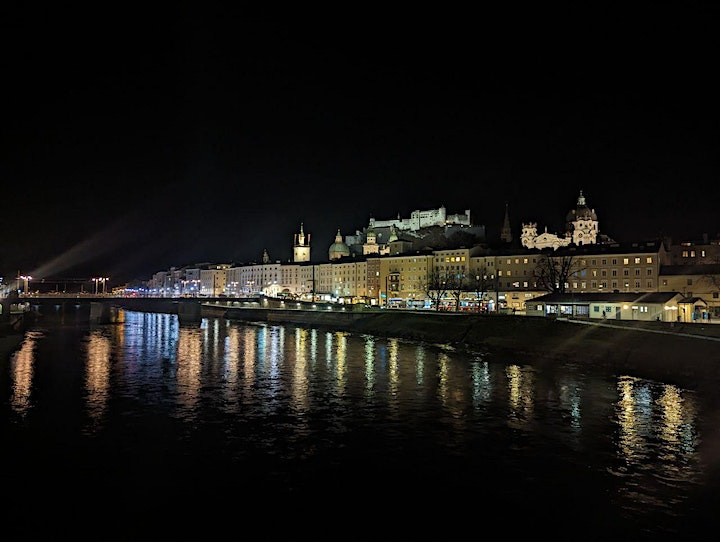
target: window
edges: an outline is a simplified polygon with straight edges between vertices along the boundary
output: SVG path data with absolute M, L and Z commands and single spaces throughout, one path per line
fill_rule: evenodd
M 647 268 L 646 273 L 647 276 L 652 276 L 653 272 L 652 274 L 652 268 Z
M 615 258 L 614 258 L 611 260 L 612 264 L 613 265 L 617 265 L 618 260 Z
M 640 257 L 635 257 L 634 259 L 634 263 L 636 264 L 640 264 L 641 262 L 641 261 Z
M 628 259 L 627 257 L 623 259 L 623 263 L 624 265 L 628 265 L 629 263 L 629 257 Z
M 617 280 L 613 280 L 612 283 L 612 287 L 613 289 L 617 289 L 618 287 L 618 282 Z
M 639 280 L 635 280 L 635 288 L 638 289 L 641 287 L 641 281 Z
M 687 250 L 683 250 L 682 252 L 682 256 L 683 258 L 687 258 L 689 255 L 688 251 Z
M 615 277 L 616 275 L 617 277 L 617 270 L 615 269 L 614 268 L 611 272 L 611 276 Z
M 653 261 L 652 257 L 647 257 L 646 259 L 646 263 L 648 264 L 652 264 L 653 262 Z
M 629 270 L 627 269 L 623 269 L 623 276 L 629 276 Z
M 641 270 L 638 268 L 636 268 L 635 271 L 635 276 L 640 276 L 641 274 Z
M 592 281 L 591 284 L 591 288 L 593 289 L 597 289 L 598 285 L 597 281 Z
M 646 286 L 648 289 L 652 289 L 653 287 L 653 281 L 651 280 L 647 280 L 646 285 Z
M 607 265 L 607 259 L 603 259 L 602 258 L 601 263 L 603 266 Z
M 607 275 L 607 270 L 603 269 L 602 271 L 601 269 L 601 276 L 606 277 Z

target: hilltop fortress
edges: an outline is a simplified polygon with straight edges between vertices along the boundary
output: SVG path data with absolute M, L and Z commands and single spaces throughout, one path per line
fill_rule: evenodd
M 456 214 L 448 215 L 445 206 L 439 207 L 441 208 L 421 211 L 417 210 L 411 212 L 410 218 L 401 219 L 399 213 L 397 219 L 385 220 L 378 220 L 370 218 L 369 223 L 369 227 L 373 229 L 378 228 L 393 227 L 397 230 L 404 231 L 416 231 L 435 226 L 458 225 L 471 226 L 470 209 L 465 210 L 464 214 Z

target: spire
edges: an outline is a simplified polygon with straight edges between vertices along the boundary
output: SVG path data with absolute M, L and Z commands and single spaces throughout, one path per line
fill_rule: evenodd
M 577 202 L 577 205 L 580 206 L 585 206 L 586 204 L 585 197 L 584 199 L 583 193 L 581 188 Z
M 506 201 L 505 206 L 505 213 L 503 225 L 500 236 L 501 241 L 509 244 L 512 240 L 512 235 L 511 231 L 509 217 L 508 204 Z
M 264 249 L 263 256 L 262 260 L 264 264 L 266 264 L 270 262 L 269 254 L 268 253 L 267 249 Z

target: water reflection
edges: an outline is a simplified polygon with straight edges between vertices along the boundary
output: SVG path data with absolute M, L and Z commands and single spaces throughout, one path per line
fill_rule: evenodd
M 205 330 L 183 326 L 178 331 L 177 351 L 175 356 L 176 362 L 175 376 L 177 385 L 172 387 L 176 390 L 177 403 L 180 410 L 177 414 L 184 419 L 194 419 L 196 408 L 200 399 L 200 392 L 202 385 L 202 367 L 204 346 L 207 344 Z
M 507 366 L 506 370 L 507 384 L 508 388 L 509 416 L 508 422 L 512 427 L 520 428 L 533 421 L 535 387 L 534 377 L 532 369 L 528 367 L 524 367 L 515 364 Z
M 105 413 L 110 393 L 111 357 L 111 339 L 100 330 L 95 329 L 90 332 L 85 342 L 86 368 L 86 378 L 85 382 L 86 392 L 86 408 L 90 418 L 96 424 L 101 422 Z
M 21 430 L 45 434 L 56 405 L 64 405 L 63 416 L 72 416 L 71 408 L 81 403 L 82 432 L 111 442 L 148 441 L 148 450 L 138 450 L 137 457 L 174 449 L 183 461 L 167 468 L 189 469 L 188 458 L 202 457 L 198 464 L 216 463 L 229 478 L 236 468 L 278 488 L 299 492 L 311 484 L 324 484 L 340 493 L 348 477 L 368 478 L 377 487 L 390 484 L 395 492 L 412 483 L 420 470 L 423 478 L 466 489 L 490 487 L 501 495 L 544 494 L 547 488 L 564 488 L 611 510 L 655 533 L 648 516 L 659 513 L 671 519 L 688 507 L 693 490 L 707 478 L 699 458 L 703 449 L 703 401 L 694 393 L 672 385 L 624 376 L 593 375 L 574 364 L 543 371 L 519 360 L 507 363 L 449 349 L 393 339 L 282 325 L 262 325 L 206 319 L 198 325 L 180 325 L 172 315 L 127 313 L 119 326 L 88 330 L 81 335 L 79 348 L 60 331 L 29 333 L 8 365 L 9 386 L 2 386 L 2 405 L 29 422 Z M 83 390 L 56 382 L 72 382 L 74 370 Z M 70 449 L 75 435 L 66 436 Z
M 697 409 L 693 392 L 682 390 L 673 385 L 651 382 L 623 375 L 617 381 L 618 399 L 616 407 L 617 445 L 617 459 L 621 461 L 613 472 L 621 479 L 616 496 L 624 510 L 642 514 L 661 509 L 669 518 L 679 513 L 673 508 L 683 500 L 677 497 L 668 498 L 668 489 L 678 484 L 693 482 L 702 477 L 697 446 L 699 439 L 697 432 Z
M 10 367 L 12 383 L 12 389 L 10 401 L 13 410 L 17 413 L 22 415 L 26 415 L 31 405 L 32 384 L 33 380 L 36 343 L 42 338 L 42 334 L 35 332 L 28 332 L 25 337 L 19 349 L 14 352 L 11 357 Z

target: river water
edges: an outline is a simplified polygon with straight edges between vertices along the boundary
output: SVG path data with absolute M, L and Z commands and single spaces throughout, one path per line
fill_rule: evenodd
M 714 537 L 720 494 L 719 402 L 715 394 L 637 378 L 630 374 L 605 374 L 583 365 L 582 354 L 541 370 L 526 359 L 507 359 L 456 351 L 442 346 L 287 325 L 265 325 L 206 318 L 198 324 L 180 324 L 176 315 L 124 312 L 118 323 L 102 326 L 56 325 L 29 330 L 20 348 L 0 365 L 0 407 L 2 411 L 2 486 L 6 500 L 1 531 L 5 540 L 38 539 L 136 540 L 199 537 L 203 539 L 288 540 L 511 538 L 544 535 L 567 540 L 681 539 Z

